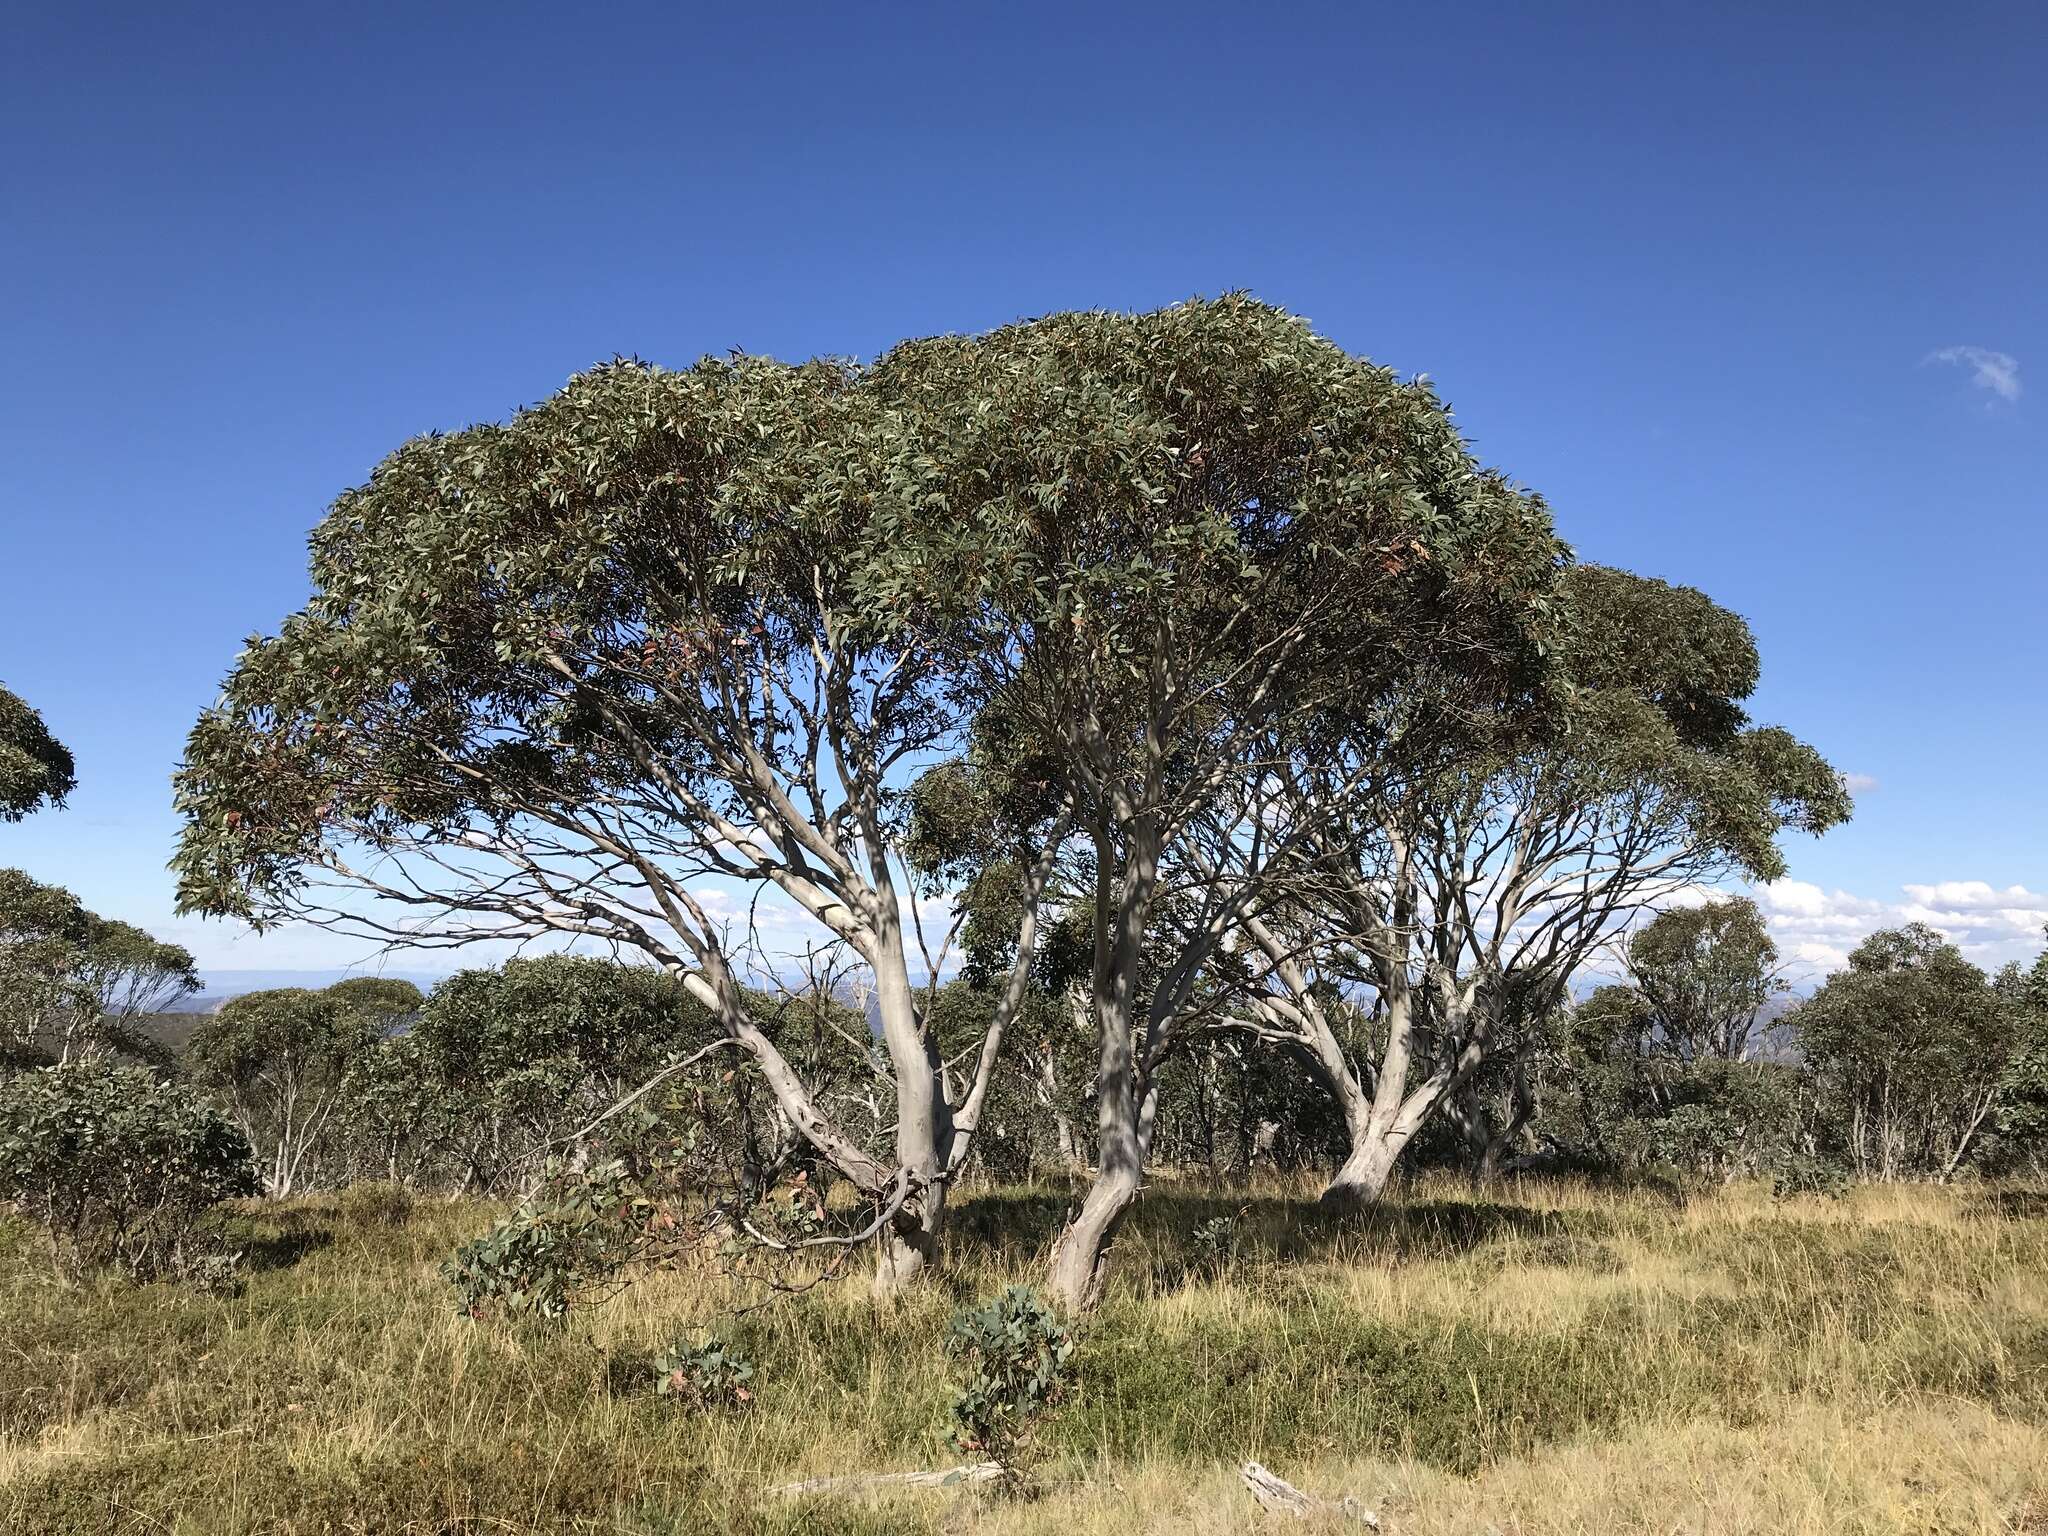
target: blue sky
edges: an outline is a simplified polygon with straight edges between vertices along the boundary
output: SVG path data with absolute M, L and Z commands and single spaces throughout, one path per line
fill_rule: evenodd
M 0 337 L 0 678 L 42 708 L 81 764 L 72 808 L 0 830 L 0 858 L 190 945 L 214 969 L 330 964 L 333 946 L 171 920 L 169 771 L 240 643 L 304 600 L 304 536 L 331 498 L 409 434 L 502 416 L 614 352 L 682 365 L 709 351 L 868 355 L 901 338 L 1075 306 L 1147 307 L 1239 286 L 1305 315 L 1347 348 L 1436 380 L 1483 456 L 1545 493 L 1581 556 L 1699 585 L 1753 622 L 1766 658 L 1758 712 L 1810 738 L 1867 787 L 1852 825 L 1792 850 L 1794 883 L 1767 894 L 1785 942 L 1819 964 L 1873 924 L 1933 914 L 1984 958 L 2031 951 L 2048 909 L 2043 502 L 2048 475 L 2048 9 L 2022 4 L 1942 6 L 964 6 L 216 8 L 205 23 L 155 7 L 21 7 L 0 53 Z

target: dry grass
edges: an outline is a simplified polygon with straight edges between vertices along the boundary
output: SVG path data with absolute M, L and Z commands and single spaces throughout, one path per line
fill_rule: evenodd
M 939 1339 L 954 1307 L 1031 1273 L 1065 1198 L 1059 1191 L 993 1191 L 963 1205 L 948 1278 L 901 1304 L 877 1308 L 856 1276 L 745 1317 L 732 1331 L 757 1364 L 758 1402 L 740 1416 L 693 1415 L 625 1386 L 631 1361 L 718 1321 L 736 1297 L 713 1273 L 663 1273 L 555 1335 L 517 1334 L 455 1318 L 435 1265 L 489 1214 L 476 1206 L 425 1206 L 394 1228 L 309 1200 L 264 1215 L 262 1267 L 234 1301 L 110 1284 L 67 1292 L 40 1278 L 26 1234 L 0 1225 L 0 1530 L 212 1533 L 387 1531 L 1229 1532 L 1259 1523 L 1230 1468 L 1251 1456 L 1316 1492 L 1356 1492 L 1403 1532 L 2048 1532 L 2048 1216 L 2038 1202 L 1987 1191 L 1894 1189 L 1783 1203 L 1744 1189 L 1683 1203 L 1568 1184 L 1531 1185 L 1482 1203 L 1455 1185 L 1423 1184 L 1363 1223 L 1337 1229 L 1307 1216 L 1290 1187 L 1231 1192 L 1164 1184 L 1146 1199 L 1109 1301 L 1082 1336 L 1083 1393 L 1044 1436 L 1041 1496 L 1031 1501 L 948 1492 L 795 1504 L 759 1498 L 762 1486 L 798 1476 L 942 1465 L 946 1370 Z M 1220 1270 L 1199 1263 L 1188 1236 L 1208 1216 L 1238 1211 L 1238 1255 Z

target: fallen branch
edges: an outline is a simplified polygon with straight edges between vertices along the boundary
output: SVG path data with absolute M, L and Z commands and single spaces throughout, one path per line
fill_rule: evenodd
M 884 1487 L 940 1488 L 997 1481 L 1007 1475 L 999 1463 L 987 1461 L 949 1469 L 823 1477 L 772 1487 L 769 1493 L 792 1496 L 826 1493 L 844 1493 Z
M 1247 1461 L 1240 1469 L 1242 1479 L 1259 1505 L 1269 1512 L 1299 1520 L 1332 1515 L 1377 1531 L 1382 1526 L 1378 1517 L 1349 1495 L 1333 1502 L 1307 1493 L 1282 1480 L 1254 1461 Z

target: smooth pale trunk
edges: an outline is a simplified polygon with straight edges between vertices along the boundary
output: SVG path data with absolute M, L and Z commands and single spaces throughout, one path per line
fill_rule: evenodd
M 1079 1211 L 1062 1234 L 1054 1250 L 1048 1276 L 1048 1290 L 1059 1304 L 1075 1312 L 1091 1309 L 1100 1299 L 1117 1233 L 1142 1188 L 1142 1175 L 1156 1093 L 1149 1090 L 1141 1106 L 1133 1081 L 1132 1033 L 1129 1015 L 1113 1007 L 1105 1010 L 1098 1081 L 1098 1170 Z
M 870 1289 L 876 1298 L 894 1297 L 916 1281 L 938 1258 L 944 1211 L 944 1184 L 933 1186 L 914 1212 L 884 1231 L 877 1245 L 876 1269 Z
M 896 1154 L 899 1167 L 909 1169 L 918 1181 L 918 1189 L 879 1241 L 872 1290 L 878 1298 L 897 1294 L 917 1280 L 938 1258 L 945 1207 L 944 1157 L 953 1140 L 953 1124 L 933 1043 L 918 1031 L 912 988 L 893 945 L 884 951 L 895 962 L 877 967 L 877 1002 L 884 1040 L 897 1076 Z
M 1079 1211 L 1058 1240 L 1049 1266 L 1048 1289 L 1056 1302 L 1073 1311 L 1090 1310 L 1100 1299 L 1116 1234 L 1139 1193 L 1157 1103 L 1155 1086 L 1138 1082 L 1134 999 L 1159 858 L 1155 831 L 1147 825 L 1134 836 L 1125 860 L 1124 887 L 1113 896 L 1108 873 L 1116 853 L 1101 836 L 1097 840 L 1096 947 L 1091 989 L 1097 1032 L 1098 1170 Z
M 1337 1211 L 1357 1211 L 1377 1203 L 1384 1193 L 1400 1157 L 1412 1135 L 1393 1126 L 1363 1126 L 1354 1131 L 1349 1152 L 1319 1197 L 1319 1205 Z

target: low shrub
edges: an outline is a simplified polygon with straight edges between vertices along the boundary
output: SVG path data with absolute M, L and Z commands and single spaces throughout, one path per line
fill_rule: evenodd
M 723 1340 L 713 1337 L 700 1346 L 678 1342 L 653 1360 L 656 1393 L 698 1408 L 731 1409 L 745 1406 L 754 1396 L 748 1385 L 754 1374 L 753 1364 Z
M 477 1319 L 495 1313 L 559 1323 L 575 1305 L 602 1299 L 624 1283 L 625 1271 L 638 1255 L 658 1215 L 656 1205 L 641 1189 L 624 1163 L 615 1159 L 586 1170 L 552 1169 L 542 1188 L 475 1241 L 461 1246 L 442 1269 L 460 1295 L 460 1312 Z
M 986 1307 L 962 1311 L 953 1319 L 947 1341 L 948 1353 L 965 1365 L 966 1379 L 957 1392 L 951 1410 L 950 1444 L 963 1452 L 978 1453 L 1013 1471 L 1031 1438 L 1036 1421 L 1060 1404 L 1072 1390 L 1077 1379 L 1072 1338 L 1043 1301 L 1028 1287 L 1012 1286 Z
M 94 1268 L 114 1267 L 140 1280 L 192 1271 L 216 1286 L 233 1267 L 200 1250 L 199 1235 L 206 1214 L 221 1201 L 255 1193 L 257 1185 L 249 1142 L 231 1119 L 181 1087 L 160 1081 L 146 1069 L 84 1061 L 19 1073 L 0 1080 L 0 1195 L 45 1229 L 59 1270 L 74 1276 Z

